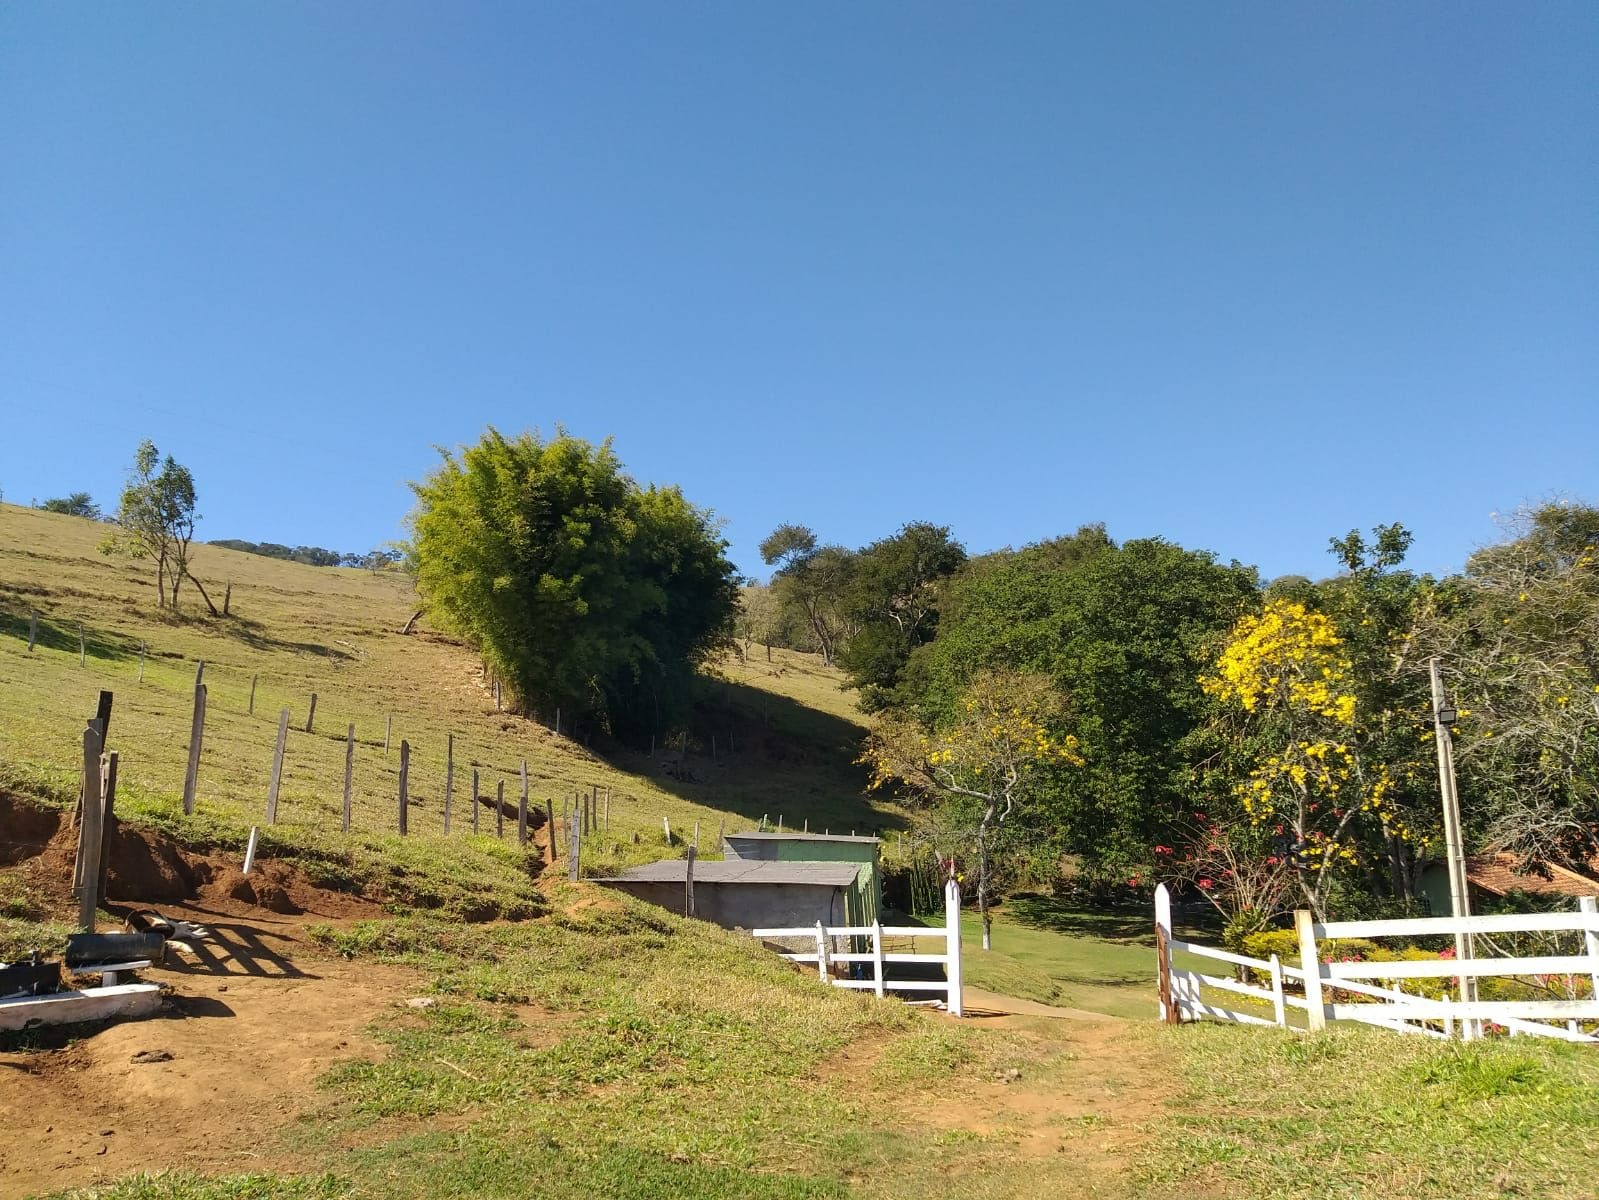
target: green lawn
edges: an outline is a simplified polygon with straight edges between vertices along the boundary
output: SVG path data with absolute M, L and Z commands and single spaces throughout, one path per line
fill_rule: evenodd
M 985 989 L 1050 1004 L 1077 1008 L 1133 1019 L 1154 1019 L 1156 1002 L 1153 912 L 1127 908 L 1096 908 L 1040 895 L 1014 898 L 993 913 L 992 951 L 981 950 L 981 928 L 975 909 L 963 913 L 964 968 L 967 982 Z M 1178 954 L 1178 965 L 1214 973 L 1218 965 L 1191 955 Z M 1215 943 L 1218 939 L 1207 929 L 1181 929 L 1180 936 Z

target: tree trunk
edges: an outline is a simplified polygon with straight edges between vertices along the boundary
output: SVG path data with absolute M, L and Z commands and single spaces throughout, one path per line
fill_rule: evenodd
M 157 585 L 158 589 L 158 608 L 164 609 L 166 605 L 165 572 L 165 557 L 158 557 Z
M 209 611 L 211 616 L 216 617 L 221 615 L 209 597 L 200 581 L 189 572 L 187 576 L 199 591 Z

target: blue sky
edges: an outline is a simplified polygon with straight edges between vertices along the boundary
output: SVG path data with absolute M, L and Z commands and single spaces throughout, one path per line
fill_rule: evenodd
M 0 490 L 14 503 L 84 488 L 109 502 L 142 436 L 195 469 L 205 536 L 362 548 L 399 534 L 409 480 L 488 424 L 610 436 L 635 477 L 674 483 L 722 516 L 739 566 L 761 571 L 755 544 L 779 521 L 803 521 L 827 539 L 856 546 L 915 518 L 948 522 L 973 551 L 1024 543 L 1103 519 L 1117 538 L 1159 534 L 1279 573 L 1326 573 L 1328 536 L 1395 519 L 1416 531 L 1415 566 L 1448 570 L 1495 533 L 1490 513 L 1557 492 L 1599 500 L 1599 4 L 1472 4 L 433 3 L 8 4 L 0 8 Z

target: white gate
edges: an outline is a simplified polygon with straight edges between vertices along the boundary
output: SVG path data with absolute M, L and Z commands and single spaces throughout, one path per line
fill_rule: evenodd
M 779 952 L 790 962 L 816 963 L 820 980 L 836 987 L 874 991 L 880 997 L 891 991 L 944 993 L 947 1009 L 953 1016 L 963 1016 L 959 885 L 952 879 L 945 884 L 945 923 L 943 927 L 863 925 L 831 927 L 819 922 L 813 927 L 763 928 L 750 931 L 758 940 L 806 940 L 814 943 L 814 949 Z M 888 969 L 892 964 L 942 964 L 946 979 L 891 979 Z M 942 940 L 945 952 L 936 954 L 887 949 L 887 941 L 930 938 Z M 870 964 L 871 970 L 862 977 L 835 976 L 831 969 L 835 964 L 849 968 L 856 964 Z M 840 938 L 848 945 L 867 944 L 868 950 L 834 948 Z
M 1578 1022 L 1599 1020 L 1599 901 L 1583 896 L 1576 912 L 1316 923 L 1308 909 L 1295 913 L 1301 962 L 1296 966 L 1283 965 L 1276 956 L 1261 960 L 1172 937 L 1169 891 L 1161 884 L 1155 895 L 1160 1018 L 1170 1023 L 1206 1018 L 1293 1028 L 1286 1017 L 1289 1008 L 1305 1012 L 1305 1030 L 1321 1030 L 1329 1020 L 1350 1020 L 1433 1037 L 1474 1037 L 1484 1021 L 1500 1025 L 1513 1035 L 1538 1036 L 1576 1042 L 1599 1043 L 1599 1037 L 1582 1031 Z M 1432 960 L 1323 962 L 1318 942 L 1333 939 L 1454 935 L 1458 932 L 1477 934 L 1532 932 L 1581 932 L 1585 951 L 1582 955 L 1482 957 Z M 1412 979 L 1454 980 L 1494 977 L 1562 976 L 1586 981 L 1590 998 L 1498 1001 L 1439 999 L 1405 992 L 1399 984 Z M 1240 979 L 1177 968 L 1172 959 L 1175 950 L 1261 972 L 1270 986 L 1258 986 Z M 1205 988 L 1271 1005 L 1270 1014 L 1238 1011 L 1201 994 Z M 1288 993 L 1286 984 L 1297 984 L 1303 994 Z

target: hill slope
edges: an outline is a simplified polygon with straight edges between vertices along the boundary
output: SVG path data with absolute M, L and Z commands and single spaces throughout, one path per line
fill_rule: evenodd
M 182 618 L 156 609 L 151 565 L 98 554 L 104 527 L 90 521 L 0 504 L 0 786 L 61 798 L 75 794 L 82 730 L 102 687 L 116 693 L 109 747 L 120 751 L 119 813 L 167 826 L 190 842 L 239 847 L 250 825 L 263 823 L 279 711 L 289 710 L 290 725 L 275 828 L 262 831 L 271 852 L 299 856 L 392 899 L 514 911 L 543 852 L 542 810 L 586 789 L 610 790 L 609 828 L 585 850 L 585 864 L 600 870 L 666 854 L 663 817 L 679 841 L 699 828 L 702 848 L 714 853 L 718 830 L 751 827 L 763 817 L 821 828 L 880 830 L 897 824 L 896 813 L 867 802 L 851 758 L 861 728 L 837 674 L 790 652 L 730 659 L 717 679 L 706 678 L 686 751 L 663 737 L 655 757 L 599 745 L 584 747 L 529 719 L 497 711 L 479 663 L 467 648 L 422 626 L 410 636 L 399 632 L 416 605 L 408 580 L 398 573 L 304 566 L 210 546 L 196 547 L 194 569 L 219 605 L 231 586 L 230 617 L 207 618 L 190 588 Z M 184 821 L 179 804 L 188 751 L 193 680 L 201 659 L 209 695 L 196 817 Z M 526 761 L 536 845 L 525 852 L 515 846 L 514 819 L 498 840 L 489 802 L 503 782 L 508 806 L 520 793 L 522 760 Z M 356 729 L 351 834 L 339 831 L 346 730 Z M 400 741 L 410 743 L 408 839 L 397 837 Z M 443 835 L 446 747 L 452 734 L 455 766 L 451 835 Z M 479 771 L 479 836 L 471 836 L 471 778 Z M 38 645 L 28 652 L 33 613 L 38 613 Z M 313 730 L 305 732 L 311 694 L 317 696 Z

